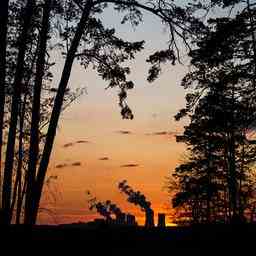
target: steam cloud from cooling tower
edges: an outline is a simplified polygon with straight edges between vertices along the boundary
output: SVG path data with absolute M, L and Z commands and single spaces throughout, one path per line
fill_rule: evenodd
M 135 191 L 128 185 L 126 180 L 122 180 L 124 181 L 119 182 L 118 187 L 120 191 L 128 196 L 127 201 L 136 205 L 140 206 L 140 208 L 144 211 L 145 211 L 146 216 L 145 225 L 146 227 L 150 227 L 154 226 L 154 212 L 152 208 L 151 210 L 151 202 L 146 200 L 146 197 L 139 191 Z
M 111 213 L 108 209 L 104 203 L 100 202 L 98 202 L 96 198 L 91 198 L 93 199 L 88 200 L 89 205 L 89 209 L 91 210 L 96 209 L 97 212 L 102 216 L 108 220 L 109 220 L 113 219 L 111 217 Z
M 105 203 L 107 206 L 110 212 L 114 214 L 116 217 L 117 218 L 123 214 L 122 210 L 114 203 L 109 200 L 108 199 Z
M 96 209 L 97 212 L 102 216 L 108 220 L 112 220 L 111 214 L 115 215 L 116 219 L 120 218 L 123 214 L 122 210 L 114 203 L 109 200 L 103 201 L 105 202 L 98 201 L 96 197 L 93 197 L 88 200 L 89 208 L 91 210 Z M 92 196 L 90 192 L 88 190 L 87 194 L 91 197 Z

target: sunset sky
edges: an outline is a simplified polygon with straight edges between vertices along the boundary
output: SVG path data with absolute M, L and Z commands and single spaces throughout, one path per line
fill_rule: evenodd
M 144 215 L 140 209 L 126 202 L 126 197 L 119 192 L 117 186 L 119 181 L 126 179 L 129 185 L 145 194 L 151 202 L 156 215 L 160 212 L 167 212 L 170 205 L 170 198 L 164 189 L 165 179 L 179 162 L 185 150 L 184 145 L 175 143 L 175 134 L 182 132 L 183 122 L 175 122 L 173 117 L 180 108 L 184 106 L 184 91 L 180 84 L 181 79 L 187 71 L 187 67 L 181 65 L 171 66 L 166 66 L 163 73 L 159 79 L 150 85 L 146 80 L 149 65 L 144 62 L 148 55 L 159 49 L 165 49 L 168 41 L 168 35 L 159 21 L 151 15 L 145 15 L 143 24 L 134 29 L 129 25 L 120 25 L 120 16 L 114 15 L 112 10 L 107 10 L 104 15 L 105 24 L 109 27 L 115 26 L 119 36 L 131 40 L 146 40 L 145 50 L 138 55 L 131 66 L 131 78 L 135 83 L 135 88 L 129 92 L 128 99 L 129 105 L 133 110 L 135 118 L 131 120 L 122 120 L 118 104 L 117 89 L 111 89 L 105 90 L 107 83 L 103 81 L 93 72 L 89 70 L 85 71 L 77 62 L 74 66 L 69 84 L 71 88 L 86 86 L 88 92 L 80 98 L 62 115 L 49 170 L 48 175 L 58 175 L 57 180 L 53 180 L 50 185 L 45 187 L 45 195 L 42 201 L 42 207 L 52 211 L 41 211 L 39 223 L 66 223 L 90 220 L 99 216 L 94 212 L 89 211 L 87 203 L 86 190 L 90 190 L 99 200 L 110 200 L 117 203 L 119 207 L 125 211 L 136 215 L 138 221 L 143 225 Z M 56 53 L 51 57 L 58 63 L 54 68 L 55 82 L 57 86 L 63 62 L 60 54 Z M 51 195 L 53 191 L 55 195 L 55 202 Z

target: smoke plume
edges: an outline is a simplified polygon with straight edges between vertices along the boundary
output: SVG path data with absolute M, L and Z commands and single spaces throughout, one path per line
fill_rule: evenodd
M 90 192 L 89 190 L 87 193 L 90 198 L 88 200 L 89 208 L 90 210 L 94 210 L 94 209 L 102 216 L 108 220 L 109 220 L 113 219 L 111 217 L 111 212 L 109 210 L 107 205 L 99 201 L 98 201 L 96 197 L 92 197 L 91 193 Z
M 114 203 L 112 201 L 108 200 L 102 202 L 96 199 L 98 198 L 94 197 L 93 197 L 88 200 L 90 210 L 96 209 L 98 213 L 107 219 L 112 219 L 112 214 L 115 215 L 116 218 L 120 217 L 123 213 L 121 209 Z M 87 194 L 90 196 L 91 196 L 91 194 L 88 190 Z
M 147 201 L 145 196 L 139 191 L 135 191 L 128 185 L 126 180 L 121 181 L 123 182 L 119 182 L 118 186 L 119 190 L 128 196 L 127 201 L 136 205 L 140 206 L 142 210 L 146 211 L 150 209 L 151 209 L 151 205 L 150 201 Z
M 128 185 L 126 180 L 121 181 L 123 182 L 119 182 L 118 187 L 120 191 L 128 196 L 127 201 L 136 205 L 140 206 L 141 210 L 145 212 L 145 227 L 153 227 L 154 225 L 154 212 L 152 208 L 151 210 L 151 205 L 150 201 L 147 201 L 145 196 L 139 191 L 135 191 Z

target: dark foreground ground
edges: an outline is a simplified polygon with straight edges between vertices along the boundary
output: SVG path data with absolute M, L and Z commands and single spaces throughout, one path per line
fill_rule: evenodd
M 24 226 L 12 226 L 8 228 L 1 227 L 0 233 L 1 237 L 0 241 L 1 245 L 0 248 L 2 252 L 9 252 L 1 255 L 12 255 L 12 251 L 18 250 L 19 255 L 39 255 L 38 253 L 53 255 L 62 255 L 63 251 L 70 255 L 138 255 L 154 255 L 158 256 L 163 255 L 244 255 L 256 255 L 256 225 L 239 225 L 235 226 L 225 225 L 210 225 L 206 226 L 178 227 L 162 229 L 156 228 L 151 229 L 127 227 L 117 227 L 103 226 L 95 228 L 80 226 L 37 226 L 33 228 Z

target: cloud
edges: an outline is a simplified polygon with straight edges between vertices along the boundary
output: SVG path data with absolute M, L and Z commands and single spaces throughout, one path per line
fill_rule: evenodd
M 125 135 L 129 135 L 133 133 L 132 132 L 127 130 L 121 130 L 117 131 L 117 133 Z
M 157 118 L 158 114 L 154 113 L 152 115 L 153 118 Z
M 178 134 L 177 132 L 169 131 L 156 131 L 158 132 L 147 133 L 144 135 L 153 136 L 163 136 L 174 137 Z
M 138 164 L 126 164 L 119 166 L 122 168 L 132 168 L 137 167 L 140 165 Z
M 77 144 L 86 144 L 91 142 L 87 140 L 78 140 L 74 142 L 70 142 L 63 145 L 64 148 L 66 148 L 74 146 Z
M 65 148 L 70 147 L 75 145 L 73 144 L 75 143 L 69 142 L 71 143 L 67 143 L 62 146 Z
M 167 135 L 170 134 L 166 131 L 162 131 L 160 132 L 155 132 L 151 135 L 161 135 L 159 136 L 163 135 Z
M 77 166 L 81 166 L 82 165 L 81 162 L 77 161 L 78 162 L 74 162 L 70 164 L 62 163 L 64 164 L 57 164 L 55 167 L 55 168 L 60 169 L 67 168 L 65 167 Z
M 107 157 L 102 157 L 97 160 L 105 161 L 109 160 L 111 160 Z
M 81 166 L 82 165 L 81 162 L 75 162 L 70 165 L 72 166 Z
M 74 143 L 79 144 L 83 144 L 90 143 L 90 141 L 86 140 L 79 140 Z
M 55 167 L 55 168 L 60 169 L 64 168 L 68 166 L 67 164 L 57 164 Z

